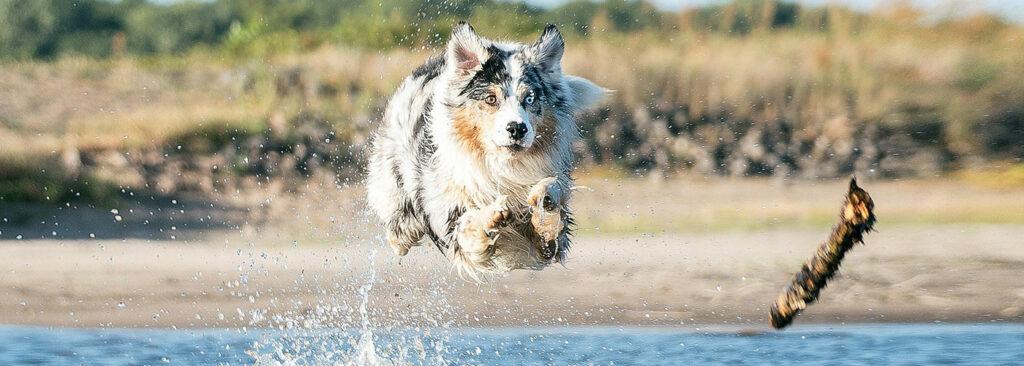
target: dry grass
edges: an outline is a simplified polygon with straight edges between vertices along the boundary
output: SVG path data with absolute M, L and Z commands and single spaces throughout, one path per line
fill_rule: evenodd
M 767 179 L 733 179 L 686 176 L 663 179 L 593 176 L 588 168 L 577 182 L 579 187 L 571 200 L 580 238 L 604 235 L 635 237 L 659 236 L 663 234 L 702 235 L 760 233 L 791 230 L 823 234 L 837 219 L 847 185 L 846 180 L 818 181 Z M 875 227 L 881 231 L 896 228 L 915 228 L 947 225 L 966 228 L 987 225 L 1024 225 L 1024 186 L 995 188 L 954 178 L 892 181 L 859 179 L 858 183 L 874 197 L 879 222 Z M 338 236 L 371 239 L 382 232 L 365 208 L 365 190 L 359 183 L 337 189 L 331 180 L 313 180 L 293 196 L 284 196 L 271 192 L 253 195 L 253 200 L 271 200 L 267 214 L 277 232 L 300 243 L 316 245 L 333 243 Z
M 846 181 L 811 182 L 807 181 L 790 182 L 768 179 L 726 179 L 682 178 L 663 180 L 584 178 L 578 183 L 589 188 L 578 191 L 574 207 L 582 233 L 633 233 L 755 231 L 783 228 L 826 228 L 835 221 L 838 213 L 836 208 L 843 197 Z M 994 189 L 955 179 L 860 182 L 871 191 L 876 202 L 880 230 L 886 227 L 931 224 L 1024 224 L 1024 187 Z
M 653 33 L 621 34 L 583 40 L 571 39 L 564 63 L 567 72 L 587 77 L 615 91 L 607 109 L 580 119 L 586 139 L 582 157 L 596 175 L 619 176 L 652 171 L 668 176 L 690 168 L 703 173 L 746 175 L 773 174 L 809 177 L 839 177 L 855 172 L 863 176 L 923 176 L 999 160 L 1019 164 L 1021 150 L 1014 125 L 1024 120 L 1024 75 L 1013 71 L 1024 62 L 1024 33 L 1015 26 L 994 29 L 983 24 L 978 30 L 932 27 L 868 28 L 859 34 L 786 30 L 739 36 L 682 32 L 673 36 Z M 52 62 L 7 63 L 0 72 L 0 167 L 51 166 L 68 147 L 84 150 L 172 150 L 178 138 L 201 131 L 239 131 L 256 134 L 303 112 L 314 112 L 333 125 L 342 142 L 359 149 L 376 124 L 389 95 L 405 75 L 431 52 L 424 50 L 369 51 L 339 46 L 327 46 L 310 52 L 278 55 L 256 60 L 223 58 L 214 53 L 197 52 L 181 57 L 91 59 L 65 58 Z M 760 220 L 747 221 L 741 213 L 725 221 L 734 208 L 711 208 L 678 224 L 700 226 L 727 221 L 729 226 L 759 226 Z M 778 207 L 777 222 L 823 222 L 830 213 Z M 988 213 L 965 208 L 960 214 L 980 218 Z M 1000 178 L 976 178 L 1002 182 L 1020 182 Z M 611 220 L 608 227 L 629 227 Z
M 955 176 L 960 179 L 978 185 L 992 188 L 1012 190 L 1018 189 L 1024 185 L 1024 165 L 1020 164 L 997 164 L 997 165 L 985 168 L 960 171 Z
M 1008 70 L 1024 61 L 1024 38 L 1017 29 L 1011 28 L 980 43 L 965 38 L 945 37 L 932 40 L 924 30 L 849 37 L 791 31 L 741 37 L 684 33 L 670 41 L 646 34 L 586 40 L 570 45 L 565 62 L 567 71 L 590 78 L 615 91 L 613 104 L 632 109 L 650 107 L 654 111 L 684 108 L 691 120 L 707 117 L 759 121 L 786 119 L 809 128 L 835 128 L 824 122 L 837 119 L 903 124 L 908 108 L 941 108 L 949 103 L 949 109 L 934 112 L 951 123 L 970 122 L 973 103 L 987 93 L 973 89 L 1021 91 L 1018 74 Z M 0 119 L 8 129 L 59 135 L 69 133 L 104 146 L 120 140 L 154 141 L 208 121 L 258 121 L 283 103 L 273 89 L 276 79 L 289 70 L 302 70 L 309 96 L 300 108 L 324 108 L 341 115 L 374 118 L 377 106 L 428 52 L 399 50 L 380 52 L 327 46 L 311 53 L 283 55 L 259 62 L 225 60 L 198 53 L 177 59 L 125 59 L 97 60 L 70 57 L 53 63 L 7 63 L 0 75 Z
M 181 59 L 132 59 L 92 60 L 80 58 L 66 58 L 53 63 L 8 63 L 0 73 L 0 129 L 3 139 L 41 141 L 40 137 L 59 140 L 71 139 L 85 149 L 124 149 L 142 146 L 158 146 L 183 133 L 210 125 L 222 125 L 226 129 L 264 129 L 267 117 L 274 112 L 292 114 L 304 109 L 324 109 L 339 117 L 338 124 L 345 124 L 356 118 L 370 119 L 379 103 L 423 55 L 397 50 L 387 54 L 340 48 L 331 48 L 300 55 L 286 55 L 260 63 L 252 62 L 226 63 L 201 54 L 191 55 Z M 279 91 L 276 84 L 294 70 L 298 72 L 301 84 L 292 86 L 305 89 Z
M 648 35 L 633 35 L 616 40 L 589 41 L 580 52 L 589 57 L 573 59 L 572 69 L 602 81 L 618 91 L 611 117 L 618 124 L 638 123 L 635 115 L 646 113 L 654 122 L 642 126 L 641 146 L 629 152 L 642 157 L 650 154 L 659 166 L 674 159 L 699 160 L 678 151 L 688 147 L 672 137 L 680 130 L 688 131 L 705 150 L 739 140 L 741 155 L 754 158 L 773 147 L 770 140 L 761 147 L 741 141 L 759 129 L 776 130 L 781 126 L 797 131 L 794 139 L 829 147 L 793 155 L 810 160 L 826 160 L 845 153 L 882 153 L 881 161 L 855 166 L 863 174 L 869 168 L 880 171 L 926 173 L 977 163 L 971 159 L 997 156 L 1020 159 L 1021 149 L 1005 142 L 998 134 L 1019 134 L 1022 119 L 1021 78 L 1012 70 L 1024 62 L 1020 27 L 999 28 L 987 18 L 981 17 L 954 24 L 929 28 L 916 26 L 913 19 L 893 19 L 853 31 L 840 27 L 828 33 L 779 31 L 736 37 L 686 32 L 671 40 L 653 39 Z M 878 129 L 880 135 L 851 138 L 851 130 Z M 650 151 L 673 151 L 666 158 Z M 723 170 L 715 164 L 699 170 Z M 879 141 L 876 147 L 859 139 Z M 788 142 L 787 151 L 800 143 Z M 600 136 L 603 125 L 593 128 Z M 819 175 L 837 176 L 826 170 Z

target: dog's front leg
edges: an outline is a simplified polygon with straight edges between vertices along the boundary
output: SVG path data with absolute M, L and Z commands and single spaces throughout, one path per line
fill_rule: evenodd
M 552 257 L 561 256 L 569 247 L 569 231 L 568 224 L 571 220 L 569 213 L 565 207 L 569 197 L 569 190 L 554 176 L 543 179 L 533 186 L 526 200 L 531 208 L 531 223 L 535 231 L 542 240 L 542 248 Z
M 562 216 L 564 204 L 568 197 L 567 193 L 555 176 L 543 179 L 533 186 L 527 198 L 527 202 L 531 208 L 531 222 L 537 234 L 546 242 L 550 242 L 556 239 L 562 231 L 565 226 Z
M 459 251 L 468 261 L 477 264 L 485 262 L 490 259 L 491 253 L 493 253 L 492 245 L 496 239 L 500 229 L 511 216 L 506 196 L 500 196 L 491 204 L 481 208 L 467 210 L 461 217 L 455 234 Z

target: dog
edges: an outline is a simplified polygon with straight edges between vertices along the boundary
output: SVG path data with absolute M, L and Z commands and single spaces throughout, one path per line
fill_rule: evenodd
M 572 145 L 582 137 L 574 116 L 598 105 L 609 91 L 583 78 L 563 74 L 560 66 L 566 43 L 555 25 L 548 25 L 534 44 L 494 41 L 480 37 L 467 22 L 457 23 L 443 53 L 430 58 L 402 82 L 391 98 L 377 132 L 372 136 L 366 185 L 369 205 L 385 228 L 386 241 L 398 256 L 405 256 L 411 248 L 426 243 L 440 249 L 460 271 L 476 278 L 478 274 L 506 272 L 515 269 L 541 269 L 553 263 L 563 263 L 569 250 L 573 219 L 568 205 L 573 183 L 571 174 L 575 164 Z

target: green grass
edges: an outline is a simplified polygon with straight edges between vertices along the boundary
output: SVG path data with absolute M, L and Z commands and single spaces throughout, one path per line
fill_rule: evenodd
M 58 167 L 16 166 L 0 163 L 0 171 L 4 172 L 0 177 L 0 207 L 6 202 L 42 203 L 52 205 L 58 205 L 70 202 L 85 202 L 90 204 L 110 206 L 118 202 L 123 202 L 122 188 L 112 182 L 90 176 L 84 176 L 72 177 Z

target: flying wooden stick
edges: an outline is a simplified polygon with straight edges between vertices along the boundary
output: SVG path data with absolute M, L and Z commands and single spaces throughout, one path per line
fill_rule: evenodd
M 863 235 L 870 231 L 875 222 L 874 205 L 870 195 L 858 186 L 855 178 L 850 181 L 848 192 L 840 214 L 840 221 L 833 229 L 830 238 L 818 248 L 814 256 L 804 265 L 784 291 L 777 298 L 771 308 L 769 321 L 772 327 L 781 329 L 789 325 L 798 314 L 810 304 L 817 300 L 820 292 L 837 271 L 845 255 L 857 243 L 863 243 Z

